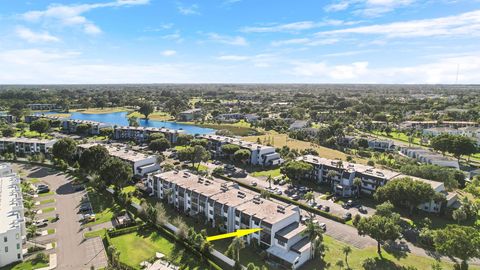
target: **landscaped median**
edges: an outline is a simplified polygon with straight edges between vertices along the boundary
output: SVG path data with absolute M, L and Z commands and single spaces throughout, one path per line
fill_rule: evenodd
M 284 196 L 279 195 L 272 193 L 270 193 L 270 197 L 284 202 L 299 206 L 302 209 L 319 215 L 326 218 L 336 221 L 336 222 L 345 223 L 345 220 L 342 218 L 333 214 L 311 207 L 306 204 L 296 201 Z M 261 193 L 262 189 L 258 188 L 259 187 L 254 187 L 242 182 L 232 178 L 227 177 L 227 176 L 216 174 L 214 174 L 215 177 L 229 181 L 231 181 L 237 183 L 241 186 L 245 188 L 249 189 L 258 193 Z

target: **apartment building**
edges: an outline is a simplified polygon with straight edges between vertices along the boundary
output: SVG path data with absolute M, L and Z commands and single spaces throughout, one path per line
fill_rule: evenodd
M 17 118 L 15 116 L 8 114 L 4 114 L 0 113 L 0 123 L 3 122 L 8 123 L 12 123 L 16 122 Z
M 27 104 L 30 110 L 51 110 L 62 109 L 61 106 L 54 104 L 46 104 L 37 103 L 33 104 Z
M 445 187 L 443 183 L 415 177 L 404 175 L 398 172 L 388 170 L 378 169 L 371 166 L 334 160 L 327 159 L 311 155 L 306 155 L 296 159 L 313 165 L 314 169 L 307 177 L 320 183 L 327 183 L 331 184 L 333 192 L 338 196 L 347 197 L 353 196 L 360 192 L 367 194 L 372 194 L 376 191 L 378 187 L 385 185 L 389 180 L 408 177 L 417 181 L 421 181 L 430 185 L 436 193 L 442 193 L 447 199 L 446 207 L 453 206 L 457 201 L 457 197 L 456 193 L 450 193 L 446 192 Z M 442 202 L 438 202 L 432 201 L 419 206 L 419 209 L 429 212 L 438 213 L 442 207 Z M 360 190 L 354 183 L 355 177 L 361 180 Z M 334 171 L 336 176 L 330 177 L 328 176 L 330 171 Z
M 194 109 L 187 110 L 179 113 L 178 114 L 176 118 L 178 119 L 176 120 L 183 121 L 192 121 L 201 118 L 203 114 L 202 111 L 202 109 L 196 108 Z
M 114 128 L 114 139 L 119 140 L 134 140 L 138 142 L 143 142 L 147 141 L 150 135 L 156 133 L 160 133 L 164 134 L 166 138 L 172 143 L 176 143 L 179 134 L 183 134 L 186 132 L 183 130 L 179 130 L 164 128 L 142 127 L 120 126 Z
M 422 132 L 424 136 L 437 136 L 442 134 L 457 135 L 461 135 L 461 131 L 460 130 L 448 127 L 434 127 L 432 128 L 424 129 Z
M 401 154 L 417 160 L 422 163 L 436 165 L 444 167 L 459 169 L 460 168 L 459 164 L 457 160 L 448 158 L 440 154 L 427 149 L 422 148 L 418 147 L 402 147 L 400 150 Z
M 77 130 L 78 126 L 82 125 L 86 125 L 90 128 L 87 130 L 87 134 L 92 135 L 98 135 L 100 134 L 100 130 L 104 128 L 110 128 L 113 126 L 110 124 L 99 122 L 86 120 L 64 119 L 62 122 L 62 130 L 67 133 L 77 133 Z
M 50 153 L 50 149 L 52 148 L 56 141 L 55 139 L 43 139 L 29 138 L 7 137 L 0 137 L 0 152 L 11 151 L 17 154 L 35 154 L 39 153 L 48 154 Z
M 227 232 L 232 232 L 239 229 L 250 228 L 261 228 L 261 231 L 246 236 L 245 240 L 249 243 L 255 242 L 267 251 L 270 259 L 290 269 L 296 269 L 311 258 L 311 244 L 302 233 L 305 229 L 304 225 L 300 224 L 300 211 L 297 206 L 285 204 L 277 201 L 262 199 L 258 194 L 251 191 L 239 188 L 238 184 L 218 179 L 209 179 L 184 171 L 171 171 L 149 176 L 148 185 L 153 191 L 154 196 L 165 200 L 179 211 L 191 216 L 197 216 L 206 220 L 206 224 L 220 229 Z
M 0 176 L 0 257 L 0 268 L 15 262 L 23 260 L 22 246 L 24 242 L 26 234 L 24 215 L 23 200 L 20 185 L 20 178 L 15 174 L 7 174 Z M 2 167 L 11 167 L 7 164 L 0 164 L 0 171 Z
M 276 151 L 275 147 L 270 146 L 266 146 L 259 144 L 247 141 L 245 141 L 235 138 L 216 135 L 209 135 L 205 134 L 197 137 L 208 140 L 207 150 L 211 151 L 214 157 L 224 157 L 227 155 L 221 151 L 221 147 L 226 144 L 231 144 L 238 145 L 240 148 L 249 150 L 251 154 L 250 157 L 249 163 L 253 165 L 268 166 L 280 165 L 284 161 Z
M 361 164 L 351 163 L 337 160 L 333 160 L 311 155 L 306 155 L 298 158 L 297 160 L 306 162 L 312 165 L 314 169 L 308 177 L 320 183 L 327 183 L 331 184 L 333 192 L 338 195 L 344 197 L 350 197 L 355 195 L 359 192 L 358 187 L 354 185 L 354 179 L 357 178 L 361 179 L 361 184 L 360 191 L 367 194 L 373 194 L 378 187 L 383 185 L 390 179 L 399 174 L 399 173 L 387 170 L 377 169 L 373 167 Z M 335 172 L 335 177 L 330 177 L 328 176 L 330 171 Z
M 3 176 L 9 175 L 13 173 L 13 171 L 11 167 L 11 164 L 9 163 L 0 163 L 0 177 L 5 177 Z
M 479 127 L 480 124 L 476 122 L 466 121 L 407 121 L 400 123 L 399 127 L 402 129 L 414 129 L 421 130 L 436 127 L 448 127 L 452 128 L 469 127 Z
M 395 144 L 393 140 L 382 139 L 371 137 L 362 137 L 348 136 L 344 136 L 343 139 L 343 143 L 348 145 L 351 146 L 355 143 L 358 143 L 359 140 L 364 140 L 368 143 L 368 148 L 378 151 L 382 151 L 383 152 L 395 150 Z
M 105 147 L 108 151 L 110 156 L 118 158 L 130 164 L 132 167 L 133 174 L 138 177 L 143 177 L 150 173 L 160 170 L 160 166 L 157 162 L 157 157 L 153 155 L 148 155 L 138 152 L 130 150 L 122 145 L 112 145 L 92 143 L 78 145 L 78 156 L 85 150 L 96 145 L 101 145 Z

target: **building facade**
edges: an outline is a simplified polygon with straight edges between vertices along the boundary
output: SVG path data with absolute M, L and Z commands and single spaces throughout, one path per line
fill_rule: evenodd
M 62 130 L 67 133 L 77 133 L 77 128 L 82 125 L 86 125 L 90 128 L 85 132 L 89 135 L 98 135 L 100 134 L 100 130 L 104 128 L 110 128 L 113 126 L 110 124 L 100 122 L 85 120 L 66 119 L 62 121 Z
M 183 121 L 192 121 L 201 118 L 203 114 L 202 111 L 202 109 L 196 108 L 194 109 L 187 110 L 179 113 L 178 114 L 176 118 L 178 119 L 176 120 Z
M 148 185 L 153 191 L 152 195 L 166 201 L 178 210 L 190 216 L 194 216 L 204 219 L 209 226 L 217 227 L 226 232 L 232 232 L 239 229 L 252 228 L 261 228 L 262 230 L 244 237 L 248 244 L 254 242 L 266 250 L 269 255 L 270 259 L 290 269 L 296 269 L 311 258 L 311 245 L 302 234 L 306 226 L 299 223 L 300 219 L 300 211 L 297 206 L 289 205 L 277 201 L 262 199 L 257 193 L 239 188 L 237 184 L 219 179 L 209 179 L 184 171 L 171 171 L 149 176 Z
M 281 158 L 279 153 L 277 153 L 275 148 L 271 146 L 266 146 L 259 144 L 251 142 L 245 141 L 235 138 L 216 135 L 200 135 L 199 138 L 208 140 L 207 149 L 212 153 L 214 157 L 225 157 L 226 155 L 222 150 L 222 146 L 226 144 L 233 144 L 238 146 L 242 149 L 246 149 L 250 151 L 250 159 L 248 162 L 253 165 L 266 166 L 273 166 L 282 164 L 284 160 Z
M 169 140 L 173 145 L 178 140 L 178 135 L 186 133 L 184 130 L 179 130 L 163 128 L 143 127 L 120 126 L 114 128 L 114 140 L 134 140 L 141 143 L 147 141 L 151 134 L 158 133 L 162 133 L 168 141 Z
M 47 139 L 24 138 L 12 137 L 0 137 L 0 153 L 10 151 L 21 155 L 23 154 L 28 155 L 42 153 L 48 155 L 56 140 L 52 139 L 51 140 Z
M 20 179 L 16 174 L 10 173 L 0 176 L 0 257 L 0 267 L 19 261 L 23 260 L 23 256 L 22 247 L 26 238 L 26 234 L 22 193 L 20 186 Z M 2 167 L 10 168 L 9 164 L 0 164 L 0 172 Z
M 422 163 L 441 166 L 450 168 L 459 169 L 460 167 L 458 161 L 453 159 L 448 158 L 442 155 L 424 148 L 416 147 L 402 147 L 400 150 L 401 154 L 417 160 Z

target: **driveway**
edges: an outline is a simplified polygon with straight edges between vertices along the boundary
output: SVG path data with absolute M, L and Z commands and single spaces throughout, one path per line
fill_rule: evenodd
M 98 245 L 98 240 L 84 240 L 81 225 L 78 221 L 77 211 L 84 191 L 78 192 L 74 191 L 70 182 L 72 178 L 62 173 L 45 168 L 20 164 L 14 164 L 15 171 L 23 170 L 28 178 L 37 178 L 41 181 L 47 183 L 52 191 L 55 191 L 56 207 L 56 213 L 59 214 L 60 220 L 55 223 L 56 231 L 55 236 L 57 240 L 57 244 L 56 249 L 58 262 L 57 269 L 90 269 L 91 265 L 98 267 L 104 267 L 108 264 L 104 255 L 103 246 Z

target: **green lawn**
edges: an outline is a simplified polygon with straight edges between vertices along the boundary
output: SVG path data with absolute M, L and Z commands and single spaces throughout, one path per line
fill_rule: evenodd
M 205 123 L 202 124 L 193 122 L 182 122 L 182 123 L 200 126 L 202 127 L 215 129 L 220 130 L 227 130 L 231 131 L 234 135 L 239 136 L 248 136 L 254 134 L 258 134 L 258 131 L 255 129 L 250 127 L 248 123 L 240 123 L 242 122 L 231 124 L 227 124 Z
M 36 183 L 40 182 L 40 180 L 36 178 L 32 178 L 27 181 L 32 184 L 36 184 Z
M 49 235 L 55 233 L 55 229 L 48 229 L 47 232 Z
M 122 210 L 120 206 L 116 204 L 111 196 L 106 196 L 102 194 L 97 193 L 93 188 L 88 188 L 88 195 L 94 212 L 96 217 L 96 221 L 86 224 L 87 227 L 91 226 L 109 221 L 113 218 L 114 213 L 119 212 Z
M 41 208 L 42 212 L 42 213 L 46 213 L 54 211 L 56 209 L 53 207 L 50 207 L 42 209 Z
M 111 238 L 111 243 L 120 253 L 120 260 L 125 263 L 137 269 L 140 269 L 140 263 L 153 257 L 154 257 L 156 252 L 163 253 L 167 259 L 171 261 L 175 264 L 181 266 L 181 269 L 208 269 L 208 266 L 204 265 L 199 262 L 197 257 L 193 256 L 181 246 L 173 241 L 164 237 L 155 231 L 151 230 L 144 230 L 140 232 L 135 232 Z
M 54 193 L 55 192 L 51 191 L 47 193 L 43 193 L 37 195 L 40 197 L 44 197 L 52 195 L 54 195 Z
M 272 177 L 276 177 L 281 175 L 280 170 L 280 168 L 276 168 L 276 169 L 267 170 L 259 171 L 255 171 L 251 173 L 252 176 L 257 177 L 266 177 L 270 176 Z
M 5 267 L 0 268 L 0 270 L 30 270 L 42 268 L 48 266 L 48 263 L 44 262 L 37 263 L 35 264 L 30 260 L 29 260 L 17 264 L 5 266 Z
M 103 237 L 106 231 L 106 229 L 99 229 L 101 230 L 93 231 L 85 232 L 84 235 L 85 239 L 86 238 Z
M 40 205 L 45 204 L 51 203 L 55 202 L 55 199 L 46 199 L 48 200 L 44 200 L 40 201 Z
M 408 142 L 409 140 L 409 136 L 403 132 L 393 131 L 387 135 L 386 133 L 381 131 L 376 130 L 371 132 L 371 133 L 377 135 L 391 138 L 405 142 L 409 143 Z M 414 137 L 412 143 L 415 144 L 420 145 L 420 143 L 421 139 L 418 137 Z

